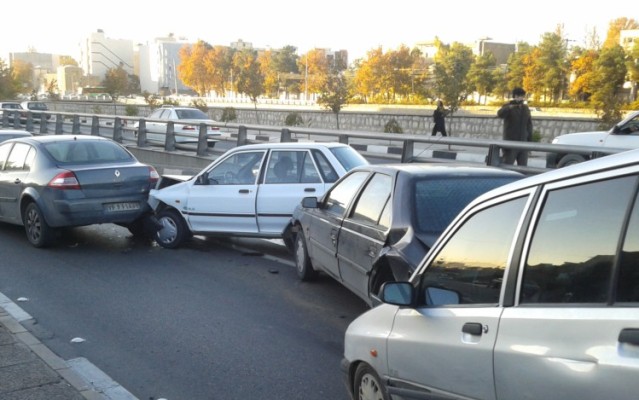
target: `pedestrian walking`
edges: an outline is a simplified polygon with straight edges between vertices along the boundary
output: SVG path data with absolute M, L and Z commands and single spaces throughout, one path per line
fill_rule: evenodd
M 497 116 L 503 120 L 503 139 L 511 141 L 532 141 L 533 126 L 532 125 L 531 113 L 528 105 L 524 102 L 526 93 L 522 88 L 516 87 L 512 92 L 512 100 L 502 106 L 497 112 Z M 516 159 L 518 166 L 526 166 L 528 159 L 528 151 L 515 149 L 502 149 L 503 156 L 502 163 L 513 165 Z
M 437 107 L 433 113 L 434 125 L 432 131 L 432 136 L 435 136 L 437 132 L 440 132 L 444 137 L 447 136 L 445 124 L 445 118 L 448 112 L 444 107 L 443 102 L 439 99 L 437 103 Z

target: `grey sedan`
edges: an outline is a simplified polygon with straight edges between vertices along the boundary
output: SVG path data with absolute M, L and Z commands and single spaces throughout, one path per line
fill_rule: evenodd
M 407 280 L 439 236 L 459 212 L 476 197 L 496 187 L 523 178 L 521 173 L 489 167 L 439 166 L 423 164 L 399 164 L 395 165 L 367 165 L 352 170 L 338 182 L 319 200 L 315 197 L 305 197 L 293 215 L 291 232 L 296 232 L 294 253 L 299 277 L 303 280 L 310 280 L 320 271 L 327 273 L 370 304 L 374 304 L 381 285 L 387 281 Z
M 159 177 L 155 169 L 148 165 L 140 163 L 130 152 L 116 142 L 105 138 L 91 136 L 54 135 L 11 139 L 0 144 L 0 222 L 24 225 L 28 239 L 34 247 L 45 247 L 53 241 L 57 228 L 78 226 L 102 223 L 115 223 L 127 227 L 133 234 L 143 234 L 147 227 L 152 227 L 149 217 L 150 209 L 146 201 L 149 191 L 155 184 Z

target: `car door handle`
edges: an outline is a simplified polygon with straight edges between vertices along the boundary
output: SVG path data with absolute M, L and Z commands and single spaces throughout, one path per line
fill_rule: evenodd
M 337 234 L 337 230 L 336 229 L 332 229 L 330 233 L 330 237 L 333 245 L 336 245 Z
M 378 252 L 377 248 L 374 246 L 370 246 L 372 247 L 369 247 L 367 254 L 369 257 L 374 258 L 377 256 Z
M 481 323 L 470 323 L 470 322 L 464 324 L 462 330 L 463 333 L 467 333 L 473 335 L 481 335 L 484 331 L 483 327 Z
M 305 187 L 304 192 L 314 192 L 317 190 L 314 188 L 306 188 Z
M 633 329 L 629 328 L 627 329 L 623 329 L 620 333 L 618 339 L 619 343 L 626 343 L 634 345 L 639 345 L 639 329 Z
M 239 192 L 241 194 L 246 194 L 250 193 L 250 190 L 248 189 L 240 189 Z

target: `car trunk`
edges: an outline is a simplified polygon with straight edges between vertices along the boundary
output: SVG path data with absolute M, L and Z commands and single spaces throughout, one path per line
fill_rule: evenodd
M 85 197 L 90 198 L 130 196 L 139 196 L 147 193 L 151 187 L 149 167 L 143 165 L 119 166 L 100 165 L 96 166 L 94 165 L 90 167 L 82 167 L 70 168 L 75 174 Z

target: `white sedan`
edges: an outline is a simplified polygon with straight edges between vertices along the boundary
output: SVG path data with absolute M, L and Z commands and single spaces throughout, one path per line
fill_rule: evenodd
M 156 213 L 160 226 L 155 239 L 164 248 L 174 248 L 194 234 L 214 236 L 244 236 L 270 238 L 282 238 L 295 208 L 305 196 L 320 196 L 338 179 L 351 169 L 368 163 L 358 152 L 348 145 L 337 143 L 270 143 L 236 147 L 226 152 L 194 177 L 163 177 L 155 190 L 149 194 L 149 203 Z
M 200 124 L 216 124 L 207 114 L 196 108 L 190 107 L 164 106 L 155 110 L 147 117 L 145 122 L 146 136 L 148 142 L 164 145 L 166 139 L 167 125 L 168 121 L 174 121 L 175 143 L 179 144 L 188 143 L 197 143 L 199 138 Z M 222 135 L 218 127 L 208 125 L 206 133 L 209 147 L 213 147 Z M 134 129 L 137 136 L 139 128 L 139 122 L 136 122 Z

